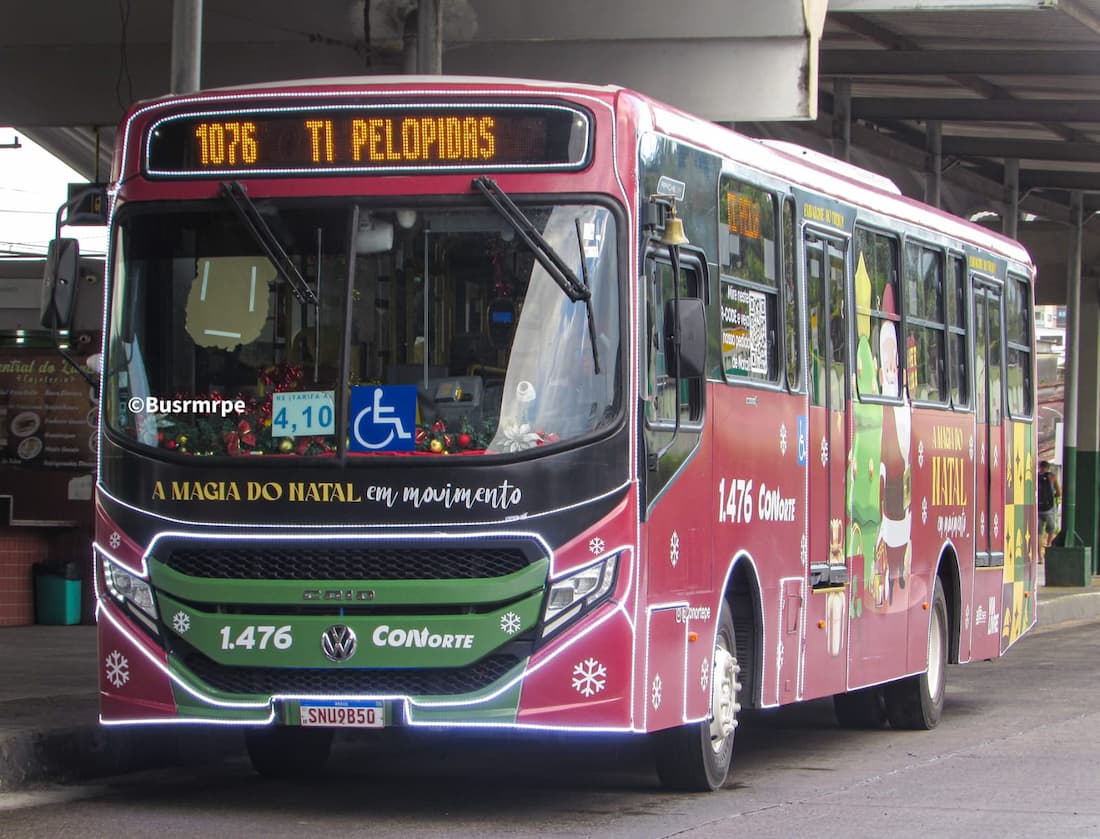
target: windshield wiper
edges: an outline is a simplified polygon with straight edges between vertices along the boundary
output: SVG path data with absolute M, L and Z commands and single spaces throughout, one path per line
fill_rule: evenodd
M 242 184 L 238 182 L 223 182 L 221 186 L 223 195 L 255 240 L 261 247 L 281 277 L 291 288 L 293 293 L 300 303 L 318 305 L 318 298 L 287 253 L 285 249 L 263 218 L 256 206 L 247 195 Z
M 562 289 L 572 301 L 590 300 L 591 292 L 576 276 L 572 270 L 560 257 L 533 224 L 492 179 L 485 176 L 473 179 L 473 185 L 482 192 L 495 209 L 510 223 L 535 256 L 540 264 Z
M 582 282 L 521 210 L 499 186 L 495 181 L 488 177 L 482 176 L 473 179 L 473 186 L 484 195 L 489 202 L 512 227 L 531 251 L 540 265 L 559 286 L 569 299 L 574 302 L 584 301 L 586 305 L 595 371 L 600 373 L 595 336 L 595 330 L 590 287 L 586 282 Z M 582 242 L 581 265 L 587 279 L 587 269 L 584 259 Z M 578 238 L 580 233 L 578 225 Z
M 595 374 L 600 374 L 600 369 L 596 339 L 596 330 L 591 299 L 591 283 L 588 273 L 587 260 L 584 248 L 584 243 L 580 218 L 574 218 L 579 251 L 581 271 L 585 288 L 589 290 L 589 296 L 586 300 L 587 319 L 590 341 L 592 348 Z

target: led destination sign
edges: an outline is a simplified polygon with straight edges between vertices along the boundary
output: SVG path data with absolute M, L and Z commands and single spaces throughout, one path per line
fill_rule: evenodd
M 507 169 L 576 169 L 588 161 L 591 131 L 589 116 L 581 110 L 558 105 L 484 105 L 323 106 L 312 108 L 209 112 L 170 116 L 153 124 L 146 141 L 145 169 L 150 176 L 190 176 L 207 174 L 340 173 L 380 171 L 481 171 Z

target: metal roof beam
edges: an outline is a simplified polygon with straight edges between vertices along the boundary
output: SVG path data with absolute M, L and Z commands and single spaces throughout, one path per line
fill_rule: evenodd
M 830 0 L 830 11 L 874 13 L 957 11 L 969 12 L 979 10 L 1006 11 L 1029 11 L 1059 7 L 1059 0 Z
M 1065 76 L 1094 74 L 1100 61 L 1100 51 L 1078 50 L 1061 51 L 1053 50 L 924 50 L 916 49 L 882 50 L 851 49 L 847 50 L 822 50 L 819 71 L 821 75 L 855 77 L 864 76 L 917 75 L 937 76 L 956 75 Z
M 1044 101 L 1022 100 L 950 99 L 895 97 L 888 98 L 867 97 L 852 99 L 852 118 L 874 120 L 936 120 L 962 122 L 978 121 L 1055 123 L 1100 122 L 1100 100 L 1048 100 Z
M 921 45 L 915 40 L 901 36 L 889 29 L 859 14 L 834 14 L 830 11 L 830 18 L 850 31 L 890 49 L 900 51 L 918 51 Z M 946 75 L 947 79 L 988 99 L 1009 101 L 1015 98 L 1008 90 L 987 80 L 979 75 L 970 73 L 952 74 Z M 1066 125 L 1049 124 L 1044 126 L 1053 133 L 1069 141 L 1080 142 L 1090 139 Z M 1040 5 L 1048 5 L 1058 0 L 1039 0 Z M 853 112 L 852 118 L 859 117 Z
M 1054 189 L 1070 191 L 1093 192 L 1100 192 L 1100 172 L 1078 172 L 1030 169 L 1020 171 L 1020 183 L 1021 189 Z
M 1100 162 L 1100 144 L 1004 138 L 986 138 L 951 136 L 944 136 L 942 142 L 943 154 L 954 156 L 963 156 L 1061 161 Z

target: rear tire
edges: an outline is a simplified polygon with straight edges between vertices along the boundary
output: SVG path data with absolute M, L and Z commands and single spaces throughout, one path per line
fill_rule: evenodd
M 714 791 L 725 783 L 730 766 L 739 705 L 738 700 L 741 685 L 738 679 L 740 668 L 737 662 L 734 626 L 728 603 L 723 601 L 712 658 L 711 699 L 710 720 L 658 732 L 654 736 L 658 776 L 665 787 L 681 791 Z
M 255 771 L 262 776 L 270 778 L 302 778 L 318 774 L 323 770 L 330 752 L 334 733 L 332 729 L 271 726 L 263 728 L 253 728 L 245 730 L 245 741 L 250 760 Z
M 945 692 L 945 682 L 949 636 L 949 627 L 946 600 L 941 582 L 937 577 L 932 600 L 927 652 L 927 669 L 925 673 L 888 684 L 884 687 L 887 713 L 891 725 L 896 729 L 929 730 L 937 725 L 942 714 Z
M 833 700 L 835 714 L 840 727 L 848 729 L 880 729 L 885 727 L 888 720 L 883 689 L 877 686 L 834 695 Z

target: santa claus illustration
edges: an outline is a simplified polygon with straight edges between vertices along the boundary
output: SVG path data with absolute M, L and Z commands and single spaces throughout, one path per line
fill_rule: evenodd
M 905 390 L 899 372 L 899 347 L 895 321 L 882 320 L 879 337 L 881 394 L 886 397 L 900 397 L 903 404 L 884 407 L 880 473 L 882 514 L 876 550 L 876 567 L 882 569 L 885 600 L 892 602 L 895 582 L 904 589 L 911 569 L 910 452 L 910 417 Z M 887 315 L 896 315 L 892 286 L 887 285 L 883 294 L 882 309 Z

